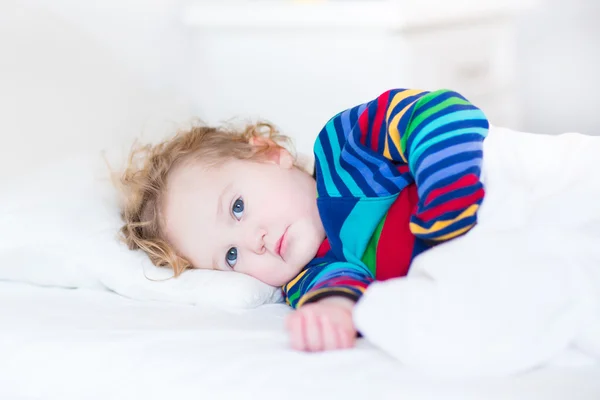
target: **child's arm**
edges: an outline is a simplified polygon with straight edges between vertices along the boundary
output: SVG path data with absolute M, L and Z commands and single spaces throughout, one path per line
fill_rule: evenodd
M 356 302 L 360 297 L 370 283 L 374 280 L 370 272 L 361 266 L 345 262 L 331 262 L 321 259 L 316 259 L 293 280 L 282 287 L 287 303 L 294 308 L 299 308 L 309 304 L 314 303 L 329 297 L 342 297 Z
M 348 205 L 341 204 L 342 211 L 360 201 L 362 205 L 373 197 L 383 201 L 391 201 L 414 180 L 418 189 L 419 201 L 410 223 L 411 232 L 422 239 L 439 242 L 453 238 L 468 231 L 476 223 L 476 213 L 483 198 L 483 186 L 480 181 L 483 140 L 487 134 L 488 122 L 483 112 L 455 92 L 443 91 L 430 92 L 400 89 L 388 91 L 369 103 L 346 110 L 330 120 L 320 135 L 315 146 L 316 166 L 321 178 L 317 180 L 318 193 L 333 199 L 340 198 L 348 200 Z M 295 308 L 303 307 L 289 319 L 304 319 L 314 311 L 337 315 L 341 312 L 337 305 L 330 305 L 330 298 L 343 297 L 353 302 L 357 301 L 373 279 L 373 274 L 358 262 L 331 261 L 311 266 L 283 288 L 289 305 Z M 345 243 L 370 220 L 356 219 L 351 229 L 339 229 L 341 242 Z M 320 319 L 310 317 L 313 322 Z
M 369 271 L 360 266 L 345 262 L 331 262 L 325 257 L 316 259 L 292 281 L 282 287 L 287 303 L 297 310 L 290 314 L 286 322 L 286 326 L 289 332 L 292 347 L 297 350 L 308 351 L 334 350 L 353 347 L 357 332 L 353 325 L 352 312 L 355 303 L 373 280 L 372 276 Z
M 373 280 L 369 271 L 360 266 L 345 262 L 331 262 L 325 257 L 316 259 L 292 281 L 282 287 L 287 303 L 297 310 L 288 316 L 286 326 L 289 333 L 292 347 L 297 350 L 308 351 L 317 351 L 349 348 L 353 346 L 356 338 L 356 330 L 353 325 L 352 312 L 355 303 Z
M 483 112 L 458 93 L 446 90 L 431 92 L 422 92 L 406 90 L 393 90 L 383 95 L 387 98 L 385 110 L 385 129 L 370 134 L 379 134 L 381 154 L 390 161 L 406 164 L 417 185 L 419 197 L 418 206 L 411 219 L 410 228 L 414 235 L 423 239 L 439 242 L 451 239 L 466 232 L 475 225 L 477 211 L 484 197 L 483 185 L 480 181 L 482 158 L 482 144 L 487 132 L 489 124 Z M 360 127 L 367 131 L 375 129 L 374 124 L 364 125 Z M 382 105 L 380 100 L 375 107 Z M 361 126 L 362 115 L 358 122 Z

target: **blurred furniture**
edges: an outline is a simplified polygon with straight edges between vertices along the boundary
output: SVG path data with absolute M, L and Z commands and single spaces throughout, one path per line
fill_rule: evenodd
M 190 88 L 203 115 L 209 118 L 228 118 L 234 115 L 256 115 L 271 119 L 296 136 L 300 150 L 309 150 L 314 136 L 330 116 L 343 109 L 371 99 L 391 87 L 411 87 L 427 89 L 449 88 L 460 92 L 484 109 L 494 125 L 517 126 L 519 119 L 515 98 L 515 64 L 514 19 L 525 8 L 531 6 L 532 1 L 510 0 L 449 1 L 439 0 L 405 0 L 401 1 L 257 1 L 233 2 L 192 2 L 183 12 L 182 19 L 193 35 L 193 67 L 196 73 Z

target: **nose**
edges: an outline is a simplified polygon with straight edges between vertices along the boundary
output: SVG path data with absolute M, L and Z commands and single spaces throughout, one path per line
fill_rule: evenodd
M 245 242 L 244 240 L 246 246 L 249 250 L 258 254 L 263 254 L 265 251 L 265 242 L 266 230 L 262 228 L 255 228 L 253 229 L 249 229 L 246 233 Z

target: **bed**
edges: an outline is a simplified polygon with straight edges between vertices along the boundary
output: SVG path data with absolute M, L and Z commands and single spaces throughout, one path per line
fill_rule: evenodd
M 297 353 L 288 348 L 282 320 L 290 310 L 283 304 L 265 305 L 249 311 L 229 311 L 160 302 L 134 301 L 112 293 L 86 289 L 43 288 L 17 283 L 1 282 L 0 287 L 0 399 L 167 399 L 250 399 L 283 397 L 289 399 L 323 398 L 430 399 L 600 399 L 600 366 L 573 364 L 574 360 L 565 359 L 556 365 L 511 377 L 452 380 L 437 379 L 412 372 L 363 341 L 353 350 L 318 354 Z
M 97 171 L 105 172 L 102 157 L 96 156 L 85 154 L 51 165 L 23 179 L 24 185 L 6 186 L 0 201 L 0 328 L 0 399 L 179 399 L 253 399 L 283 396 L 287 399 L 325 398 L 426 399 L 600 399 L 600 363 L 575 352 L 567 352 L 543 366 L 523 373 L 493 377 L 443 379 L 420 373 L 408 367 L 362 339 L 353 350 L 313 354 L 295 352 L 289 348 L 283 318 L 292 310 L 277 301 L 279 292 L 253 281 L 245 275 L 211 271 L 191 271 L 176 279 L 169 279 L 169 270 L 153 267 L 142 253 L 130 251 L 115 238 L 120 223 L 114 189 L 106 177 L 98 179 Z
M 544 367 L 509 377 L 454 379 L 441 379 L 417 373 L 361 339 L 353 350 L 318 354 L 296 353 L 289 348 L 282 321 L 290 309 L 282 304 L 272 304 L 277 294 L 241 278 L 235 281 L 220 275 L 190 275 L 183 279 L 157 282 L 146 279 L 168 277 L 168 271 L 153 271 L 142 254 L 133 254 L 114 241 L 120 222 L 105 176 L 103 188 L 95 186 L 96 170 L 87 165 L 92 153 L 106 173 L 99 149 L 113 146 L 125 152 L 142 130 L 147 142 L 175 129 L 169 121 L 186 121 L 197 108 L 157 90 L 149 90 L 134 72 L 129 71 L 89 34 L 44 11 L 9 6 L 8 12 L 0 12 L 2 32 L 16 52 L 7 65 L 8 89 L 0 93 L 0 103 L 5 111 L 0 121 L 3 132 L 10 132 L 0 149 L 0 374 L 0 400 L 143 399 L 246 399 L 278 397 L 289 399 L 325 398 L 422 399 L 600 399 L 600 366 L 570 353 Z M 59 167 L 50 163 L 75 155 L 84 155 Z M 31 62 L 42 54 L 53 54 L 42 63 Z M 23 177 L 23 172 L 41 169 L 41 175 Z M 210 300 L 229 307 L 214 307 Z M 316 132 L 323 121 L 315 121 Z

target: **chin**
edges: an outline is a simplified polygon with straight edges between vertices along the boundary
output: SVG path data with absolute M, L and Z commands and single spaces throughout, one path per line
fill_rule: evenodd
M 265 279 L 267 280 L 260 279 L 262 282 L 270 286 L 275 287 L 281 287 L 291 281 L 295 276 L 294 277 L 281 281 L 283 280 L 273 279 Z
M 271 285 L 274 286 L 282 286 L 288 283 L 294 279 L 300 272 L 303 269 L 304 265 L 302 268 L 298 269 L 289 269 L 288 274 L 282 276 L 282 275 L 278 276 L 279 279 L 273 279 Z

